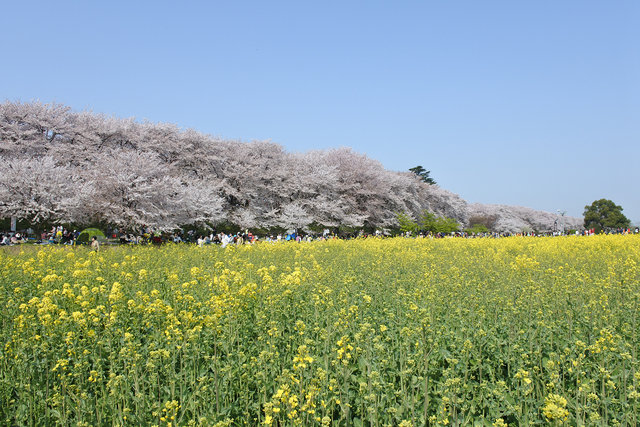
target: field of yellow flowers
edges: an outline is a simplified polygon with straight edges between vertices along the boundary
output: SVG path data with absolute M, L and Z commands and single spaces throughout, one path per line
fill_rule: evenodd
M 10 248 L 0 251 L 0 425 L 317 425 L 321 426 L 518 425 L 637 425 L 640 420 L 640 272 L 640 236 L 595 236 L 591 237 L 475 239 L 397 239 L 268 244 L 228 248 L 184 246 L 104 248 L 98 253 L 82 248 Z

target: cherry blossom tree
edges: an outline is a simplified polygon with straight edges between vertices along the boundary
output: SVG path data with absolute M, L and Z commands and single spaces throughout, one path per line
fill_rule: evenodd
M 64 165 L 57 165 L 53 159 L 49 156 L 40 158 L 16 158 L 5 164 L 0 175 L 0 211 L 4 217 L 14 217 L 27 219 L 33 223 L 37 223 L 49 220 L 56 220 L 64 222 L 71 222 L 83 219 L 84 206 L 81 199 L 78 195 L 86 196 L 92 193 L 92 189 L 86 186 L 73 170 Z
M 436 185 L 427 185 L 415 173 L 387 171 L 380 162 L 347 148 L 289 154 L 281 146 L 268 141 L 246 142 L 222 139 L 171 124 L 139 121 L 134 118 L 118 118 L 86 111 L 76 112 L 65 106 L 56 104 L 5 102 L 0 107 L 0 217 L 14 216 L 35 221 L 70 221 L 82 223 L 105 223 L 131 228 L 146 226 L 167 230 L 190 224 L 209 226 L 228 221 L 244 228 L 259 227 L 305 228 L 311 225 L 338 226 L 398 227 L 397 212 L 416 217 L 425 212 L 454 219 L 464 226 L 471 215 L 496 215 L 498 227 L 508 231 L 526 224 L 540 226 L 549 220 L 544 215 L 517 208 L 470 205 L 458 196 Z

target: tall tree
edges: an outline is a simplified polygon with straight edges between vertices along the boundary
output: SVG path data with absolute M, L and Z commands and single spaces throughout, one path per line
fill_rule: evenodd
M 409 171 L 413 172 L 415 174 L 424 182 L 431 185 L 437 184 L 435 180 L 429 176 L 431 172 L 426 170 L 424 167 L 419 165 L 419 166 L 414 167 L 409 169 Z
M 597 233 L 604 229 L 611 229 L 623 227 L 628 227 L 630 223 L 629 219 L 622 214 L 623 208 L 612 201 L 607 199 L 601 199 L 595 201 L 590 205 L 585 206 L 584 217 L 584 226 L 588 229 L 595 228 Z

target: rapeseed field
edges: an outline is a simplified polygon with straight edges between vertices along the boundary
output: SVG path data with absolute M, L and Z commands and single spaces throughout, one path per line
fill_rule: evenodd
M 640 273 L 640 238 L 636 236 L 597 236 L 589 237 L 476 239 L 386 239 L 269 244 L 226 248 L 185 246 L 104 248 L 98 253 L 82 248 L 10 248 L 0 251 L 0 424 L 92 426 L 113 425 L 228 425 L 409 426 L 434 425 L 637 425 L 640 420 Z

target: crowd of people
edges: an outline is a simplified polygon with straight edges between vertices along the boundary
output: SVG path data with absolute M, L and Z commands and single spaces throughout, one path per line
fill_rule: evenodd
M 4 232 L 0 233 L 0 245 L 8 245 L 25 243 L 30 242 L 42 244 L 62 244 L 71 245 L 75 244 L 80 232 L 76 230 L 68 230 L 62 226 L 53 226 L 51 229 L 45 230 L 40 233 L 34 233 L 33 229 L 29 228 L 20 232 Z
M 219 244 L 222 248 L 231 245 L 253 244 L 259 241 L 264 242 L 270 242 L 293 241 L 299 242 L 303 241 L 324 240 L 331 238 L 335 238 L 335 235 L 325 234 L 315 237 L 309 234 L 303 235 L 293 232 L 284 234 L 266 235 L 261 238 L 246 229 L 244 232 L 232 233 L 211 233 L 210 235 L 198 236 L 196 243 L 200 246 L 211 244 Z M 178 236 L 174 242 L 179 243 L 182 239 Z
M 247 229 L 243 231 L 234 232 L 212 232 L 208 234 L 199 234 L 194 230 L 183 232 L 165 233 L 155 232 L 148 228 L 142 230 L 138 233 L 128 233 L 123 230 L 108 230 L 105 238 L 99 238 L 92 236 L 84 243 L 92 245 L 92 242 L 101 240 L 107 244 L 135 245 L 173 243 L 193 243 L 201 247 L 207 245 L 218 245 L 222 247 L 233 245 L 253 244 L 259 242 L 267 242 L 271 243 L 286 241 L 306 242 L 318 240 L 364 238 L 377 237 L 391 237 L 391 234 L 378 230 L 373 233 L 360 232 L 340 234 L 332 233 L 327 229 L 322 233 L 316 234 L 300 233 L 296 231 L 258 236 Z M 76 245 L 81 233 L 77 230 L 71 230 L 61 226 L 55 226 L 50 229 L 35 234 L 31 228 L 18 232 L 0 232 L 0 246 L 18 245 L 23 243 Z M 424 232 L 416 233 L 407 232 L 399 234 L 406 238 L 498 238 L 516 236 L 525 236 L 530 237 L 580 235 L 588 236 L 596 234 L 595 229 L 589 229 L 581 231 L 563 232 L 559 231 L 538 233 L 533 232 L 511 233 L 501 233 L 493 232 L 475 233 L 463 232 L 441 233 Z M 636 227 L 605 230 L 604 234 L 640 234 L 640 229 Z M 97 248 L 97 243 L 92 246 Z
M 5 246 L 10 245 L 14 245 L 26 242 L 26 240 L 21 233 L 3 233 L 1 234 L 0 235 L 0 245 Z

